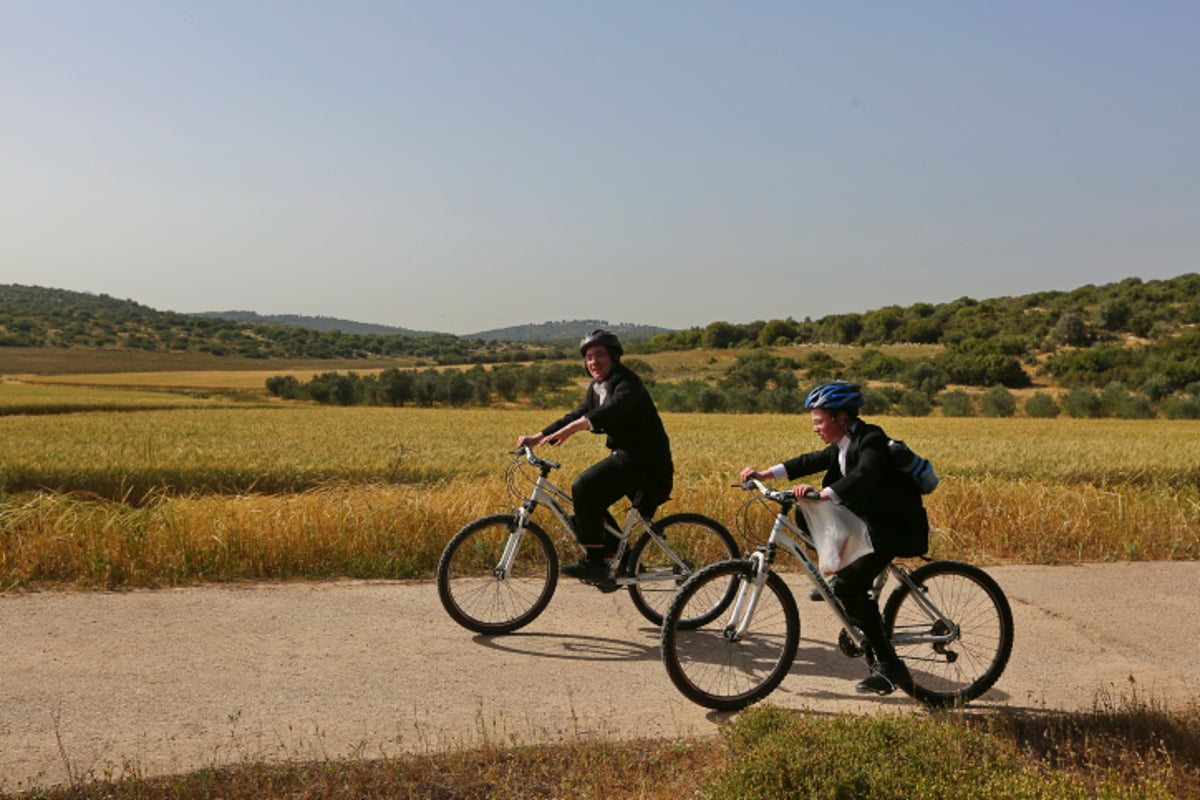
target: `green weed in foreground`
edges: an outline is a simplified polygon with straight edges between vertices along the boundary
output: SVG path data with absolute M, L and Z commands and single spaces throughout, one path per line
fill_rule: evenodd
M 873 717 L 801 715 L 761 706 L 722 731 L 728 764 L 718 771 L 710 787 L 714 800 L 757 798 L 787 800 L 840 800 L 851 798 L 925 798 L 975 800 L 979 798 L 1111 798 L 1172 798 L 1161 768 L 1155 763 L 1143 773 L 1121 774 L 1104 766 L 1094 770 L 1086 763 L 1077 771 L 1058 770 L 1035 758 L 1014 739 L 991 734 L 958 718 L 887 715 Z
M 389 758 L 274 764 L 254 763 L 175 776 L 141 777 L 132 766 L 129 774 L 0 796 L 1 800 L 146 800 L 169 797 L 181 800 L 270 800 L 288 798 L 598 798 L 782 800 L 1020 800 L 1024 799 L 1179 800 L 1200 796 L 1200 707 L 1170 712 L 1136 702 L 1080 714 L 1061 712 L 1001 712 L 985 715 L 827 716 L 786 711 L 765 705 L 749 709 L 723 728 L 719 739 L 615 742 L 591 738 L 537 747 L 491 744 L 480 749 Z

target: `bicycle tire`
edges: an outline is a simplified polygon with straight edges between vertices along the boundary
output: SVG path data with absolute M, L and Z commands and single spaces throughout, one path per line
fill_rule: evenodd
M 641 579 L 627 587 L 633 604 L 644 617 L 658 627 L 662 624 L 666 611 L 679 588 L 694 574 L 709 564 L 738 558 L 740 554 L 738 543 L 727 529 L 714 519 L 695 513 L 678 513 L 656 521 L 653 526 L 656 532 L 665 538 L 671 551 L 687 565 L 682 569 L 648 533 L 643 533 L 631 549 L 627 561 L 626 575 Z M 694 627 L 715 618 L 733 598 L 732 581 L 729 588 L 723 595 L 714 596 L 712 607 L 698 611 L 697 616 L 680 621 L 681 626 Z
M 518 630 L 536 619 L 547 606 L 556 588 L 558 577 L 558 559 L 553 543 L 545 531 L 532 520 L 526 523 L 518 554 L 508 575 L 499 577 L 494 572 L 509 538 L 517 528 L 517 517 L 512 514 L 497 514 L 475 520 L 458 531 L 447 544 L 439 560 L 436 579 L 442 605 L 453 620 L 469 630 L 486 635 L 506 634 Z
M 769 695 L 788 674 L 796 656 L 800 635 L 800 618 L 794 597 L 780 575 L 769 571 L 749 629 L 737 641 L 725 633 L 729 621 L 726 615 L 694 628 L 681 627 L 680 620 L 700 616 L 689 609 L 697 601 L 706 608 L 711 604 L 705 595 L 729 581 L 736 591 L 754 578 L 755 568 L 750 560 L 738 559 L 713 564 L 696 574 L 681 587 L 666 613 L 661 634 L 661 655 L 670 680 L 685 697 L 702 706 L 719 711 L 738 711 Z
M 883 614 L 884 631 L 892 638 L 897 653 L 907 665 L 913 679 L 912 696 L 932 707 L 960 706 L 979 697 L 994 685 L 1006 667 L 1013 647 L 1014 627 L 1011 608 L 1000 586 L 984 571 L 973 565 L 957 561 L 934 561 L 913 571 L 910 577 L 952 622 L 958 633 L 951 643 L 903 642 L 905 636 L 946 633 L 941 621 L 933 622 L 913 598 L 909 586 L 901 582 L 889 596 Z

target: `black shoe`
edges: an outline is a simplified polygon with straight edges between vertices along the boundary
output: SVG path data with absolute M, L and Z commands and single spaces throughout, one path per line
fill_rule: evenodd
M 906 666 L 901 662 L 877 662 L 872 666 L 870 675 L 856 686 L 856 692 L 865 694 L 890 695 L 898 688 L 908 690 L 913 686 L 911 676 Z
M 609 569 L 607 563 L 586 558 L 577 563 L 561 567 L 561 573 L 568 576 L 591 582 L 595 582 L 608 579 L 609 575 Z
M 615 580 L 606 576 L 604 578 L 594 581 L 585 581 L 585 584 L 596 587 L 602 593 L 611 593 L 616 591 L 620 586 Z
M 610 560 L 615 556 L 621 545 L 621 541 L 618 537 L 606 534 L 603 546 L 603 552 L 605 560 Z
M 809 597 L 810 601 L 815 602 L 823 602 L 825 599 L 824 595 L 817 589 L 815 588 L 810 590 Z

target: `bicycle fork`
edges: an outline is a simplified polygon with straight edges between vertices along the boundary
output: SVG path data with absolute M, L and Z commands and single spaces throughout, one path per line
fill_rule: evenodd
M 769 559 L 764 551 L 759 550 L 748 556 L 753 570 L 753 579 L 742 581 L 730 611 L 728 620 L 723 630 L 724 637 L 731 641 L 741 641 L 750 625 L 769 572 Z
M 526 524 L 534 509 L 528 502 L 519 508 L 515 516 L 515 525 L 512 529 L 498 561 L 493 568 L 493 576 L 498 580 L 502 581 L 507 579 L 520 547 L 525 531 Z

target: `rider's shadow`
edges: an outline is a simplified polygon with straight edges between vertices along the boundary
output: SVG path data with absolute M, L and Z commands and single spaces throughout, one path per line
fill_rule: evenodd
M 494 636 L 478 635 L 472 638 L 475 643 L 497 651 L 553 659 L 597 661 L 659 660 L 659 649 L 657 643 L 649 646 L 626 640 L 594 636 L 531 632 Z
M 795 659 L 788 676 L 810 676 L 844 678 L 847 686 L 845 693 L 809 688 L 802 684 L 789 686 L 786 679 L 776 691 L 789 691 L 794 695 L 815 698 L 873 698 L 884 703 L 911 703 L 912 699 L 902 692 L 887 696 L 860 695 L 854 689 L 854 685 L 867 675 L 866 661 L 861 657 L 849 657 L 836 646 L 821 640 L 801 638 Z M 1010 697 L 1006 692 L 993 687 L 975 702 L 1000 702 Z
M 789 677 L 775 691 L 812 699 L 861 699 L 866 696 L 857 693 L 854 688 L 855 684 L 867 675 L 866 661 L 861 657 L 849 657 L 835 645 L 831 646 L 826 641 L 801 638 L 795 659 L 789 672 Z M 816 688 L 810 683 L 804 683 L 804 676 L 845 680 L 845 692 Z M 889 697 L 875 697 L 879 702 L 912 702 L 906 695 L 899 693 Z
M 851 678 L 861 673 L 865 676 L 865 660 L 861 657 L 849 657 L 836 646 L 821 640 L 801 638 L 790 674 Z

